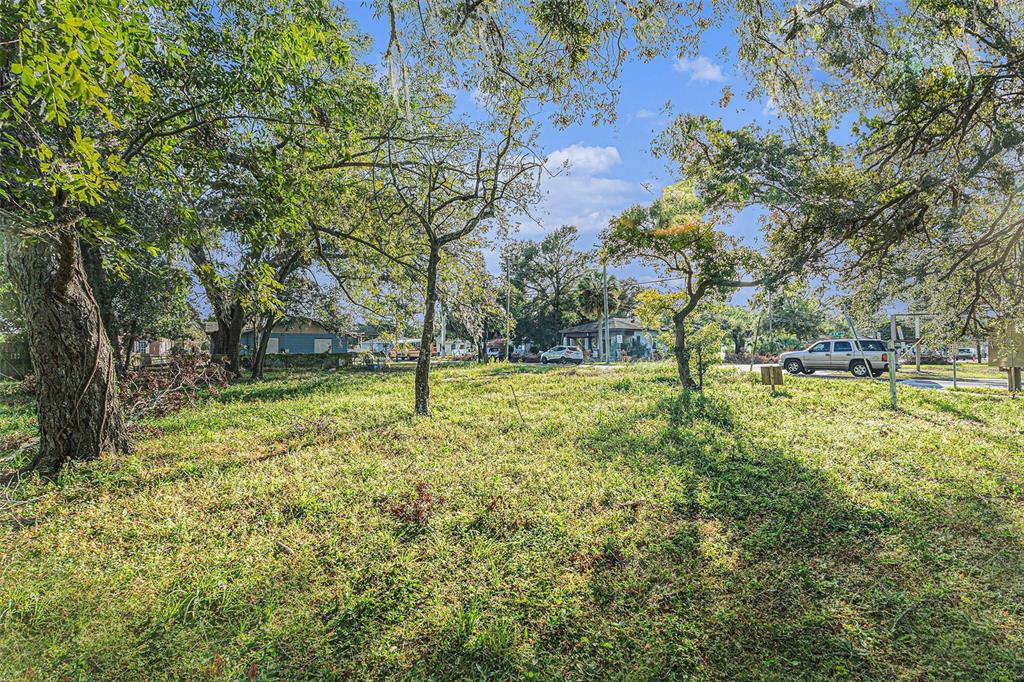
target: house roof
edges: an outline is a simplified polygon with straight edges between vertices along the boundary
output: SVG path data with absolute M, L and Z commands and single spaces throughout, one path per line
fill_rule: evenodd
M 292 327 L 303 324 L 318 327 L 322 330 L 322 333 L 334 333 L 327 330 L 317 322 L 311 318 L 299 317 L 294 317 L 282 321 L 275 325 L 274 331 L 285 331 Z M 379 335 L 378 329 L 370 325 L 357 323 L 350 329 L 338 335 L 345 335 L 367 337 L 375 337 Z M 218 321 L 204 321 L 204 331 L 208 334 L 213 334 L 217 332 L 218 328 Z M 253 324 L 247 323 L 241 333 L 251 333 L 253 330 Z
M 599 321 L 591 321 L 568 328 L 560 330 L 559 334 L 569 336 L 583 334 L 593 334 L 598 332 L 603 326 L 603 321 L 599 326 Z M 626 318 L 616 317 L 612 317 L 608 319 L 610 331 L 646 331 L 646 328 L 639 324 Z

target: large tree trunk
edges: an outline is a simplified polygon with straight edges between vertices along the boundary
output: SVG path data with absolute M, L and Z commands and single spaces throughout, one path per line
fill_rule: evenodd
M 252 363 L 251 378 L 255 380 L 264 378 L 264 372 L 265 360 L 273 328 L 277 321 L 272 317 L 268 317 L 259 330 L 260 334 L 257 347 L 253 357 Z M 254 334 L 256 332 L 254 324 Z
M 121 377 L 128 367 L 121 361 L 122 351 L 120 344 L 120 327 L 116 316 L 111 305 L 109 289 L 106 282 L 106 274 L 103 268 L 101 254 L 95 246 L 80 243 L 84 267 L 94 296 L 100 307 L 101 317 L 115 360 L 117 376 Z
M 430 251 L 427 269 L 427 275 L 424 316 L 419 355 L 417 361 L 415 376 L 415 413 L 422 415 L 429 415 L 429 377 L 431 361 L 431 351 L 436 304 L 437 298 L 437 273 L 440 256 L 439 246 L 433 245 Z
M 213 275 L 213 267 L 202 248 L 195 246 L 188 251 L 199 275 L 199 280 L 216 317 L 218 328 L 213 337 L 214 354 L 226 356 L 227 362 L 227 369 L 236 378 L 241 375 L 240 360 L 240 340 L 245 317 L 243 308 L 230 287 L 222 287 Z
M 105 329 L 99 304 L 93 294 L 83 262 L 81 247 L 73 225 L 57 226 L 59 237 L 9 245 L 6 255 L 8 267 L 23 310 L 37 385 L 38 422 L 40 434 L 39 451 L 25 468 L 48 475 L 57 472 L 65 463 L 92 459 L 107 451 L 122 451 L 131 448 L 118 400 L 115 373 L 116 361 Z
M 131 369 L 131 363 L 134 347 L 138 336 L 129 334 L 126 338 L 123 353 L 123 359 L 121 363 L 121 371 L 123 372 Z
M 245 318 L 244 311 L 239 301 L 231 304 L 226 336 L 227 347 L 225 353 L 227 357 L 227 370 L 235 377 L 241 376 L 240 352 L 240 344 Z
M 686 314 L 676 314 L 673 318 L 675 337 L 675 354 L 678 374 L 681 385 L 685 388 L 691 389 L 697 387 L 691 375 L 689 365 L 689 351 L 686 340 L 686 332 L 685 330 Z
M 240 303 L 236 302 L 216 310 L 216 316 L 218 327 L 213 339 L 215 354 L 225 356 L 227 369 L 233 376 L 237 377 L 241 375 L 240 354 L 240 344 L 242 331 L 245 320 L 244 311 Z

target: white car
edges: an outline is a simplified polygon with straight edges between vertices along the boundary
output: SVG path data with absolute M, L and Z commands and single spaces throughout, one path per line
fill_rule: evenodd
M 956 360 L 964 360 L 977 361 L 977 353 L 975 348 L 966 347 L 962 347 L 958 349 L 956 356 Z
M 541 354 L 540 360 L 542 364 L 553 363 L 570 364 L 582 364 L 584 357 L 583 351 L 579 348 L 575 346 L 556 346 Z

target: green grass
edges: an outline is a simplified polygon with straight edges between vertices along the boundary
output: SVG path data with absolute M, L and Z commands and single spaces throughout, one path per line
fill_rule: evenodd
M 22 483 L 0 515 L 0 678 L 6 679 L 604 679 L 1022 679 L 1024 671 L 1024 403 L 990 390 L 941 392 L 901 389 L 901 411 L 887 410 L 887 386 L 873 382 L 792 381 L 774 396 L 745 373 L 720 371 L 703 395 L 679 395 L 669 364 L 622 368 L 442 367 L 434 374 L 432 419 L 411 415 L 411 373 L 311 375 L 233 386 L 216 402 L 150 423 L 136 453 L 74 468 L 54 484 Z M 22 407 L 2 414 L 4 433 L 30 428 Z
M 917 372 L 914 363 L 905 361 L 898 373 L 899 378 L 908 378 L 941 379 L 952 380 L 953 374 L 952 364 L 944 365 L 922 365 L 920 374 Z M 980 378 L 1006 381 L 1006 372 L 996 367 L 990 367 L 986 364 L 980 364 L 972 362 L 958 362 L 957 367 L 957 378 Z

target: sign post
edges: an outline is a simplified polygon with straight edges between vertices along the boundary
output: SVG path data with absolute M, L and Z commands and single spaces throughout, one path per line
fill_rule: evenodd
M 765 365 L 760 367 L 761 379 L 763 385 L 769 385 L 773 394 L 775 393 L 775 386 L 779 385 L 783 385 L 783 374 L 781 365 Z
M 1024 367 L 1024 324 L 1011 319 L 1003 319 L 993 323 L 995 333 L 989 342 L 989 365 L 998 367 L 1006 370 L 1008 374 L 1007 383 L 1008 389 L 1013 397 L 1024 389 L 1022 385 L 1022 367 Z

